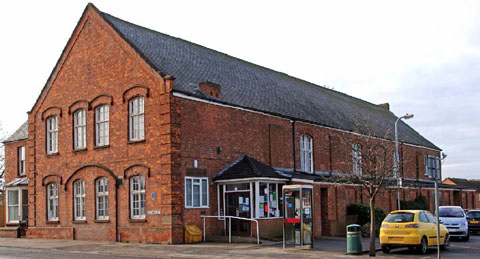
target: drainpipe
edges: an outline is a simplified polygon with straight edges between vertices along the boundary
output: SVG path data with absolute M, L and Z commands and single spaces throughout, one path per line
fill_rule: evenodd
M 115 189 L 116 187 L 115 194 L 115 242 L 116 242 L 120 241 L 118 227 L 118 197 L 119 183 L 119 179 L 115 179 Z
M 296 170 L 296 149 L 295 132 L 295 120 L 292 120 L 292 140 L 293 156 L 293 172 L 297 171 Z

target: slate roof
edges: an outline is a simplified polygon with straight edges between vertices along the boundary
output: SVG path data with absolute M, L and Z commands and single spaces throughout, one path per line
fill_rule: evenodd
M 28 121 L 26 121 L 11 135 L 4 141 L 4 143 L 16 141 L 23 140 L 28 138 Z
M 16 178 L 10 182 L 6 184 L 5 183 L 5 187 L 12 187 L 19 186 L 28 185 L 28 179 L 27 177 L 23 177 L 21 178 Z
M 279 173 L 273 168 L 258 161 L 246 155 L 241 155 L 238 159 L 216 174 L 213 179 L 216 181 L 219 180 L 242 179 L 247 178 L 261 177 L 268 178 L 288 178 L 283 175 Z
M 375 137 L 383 137 L 389 132 L 388 138 L 393 140 L 393 127 L 397 117 L 391 112 L 381 107 L 348 95 L 245 61 L 190 42 L 161 33 L 133 24 L 99 11 L 106 21 L 155 69 L 162 75 L 171 75 L 176 78 L 173 91 L 200 98 L 217 102 L 264 112 L 288 118 L 359 133 L 368 133 L 356 128 L 364 122 L 368 122 L 369 127 L 373 129 Z M 408 143 L 441 150 L 401 120 L 399 124 L 399 140 Z M 199 90 L 198 83 L 208 81 L 221 85 L 221 97 L 216 99 L 205 95 Z

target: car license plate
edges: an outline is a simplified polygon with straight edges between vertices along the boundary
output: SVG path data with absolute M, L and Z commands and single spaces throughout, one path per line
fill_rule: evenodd
M 389 241 L 395 242 L 402 241 L 403 241 L 403 237 L 389 237 Z
M 480 222 L 478 221 L 471 221 L 468 223 L 474 224 L 478 224 Z

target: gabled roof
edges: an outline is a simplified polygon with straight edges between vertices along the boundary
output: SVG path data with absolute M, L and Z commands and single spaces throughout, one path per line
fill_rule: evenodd
M 219 180 L 241 179 L 248 178 L 265 178 L 288 179 L 283 175 L 274 170 L 275 169 L 256 160 L 246 155 L 241 155 L 238 159 L 216 174 L 213 179 L 216 181 Z
M 388 110 L 376 105 L 348 95 L 245 61 L 187 41 L 164 34 L 130 23 L 98 10 L 93 4 L 88 4 L 84 14 L 89 7 L 102 16 L 123 39 L 155 70 L 162 76 L 170 75 L 176 78 L 173 91 L 179 93 L 215 102 L 262 112 L 291 119 L 358 133 L 372 135 L 382 138 L 388 133 L 387 139 L 393 139 L 393 127 L 397 117 Z M 438 147 L 426 139 L 401 120 L 398 125 L 400 141 L 441 151 Z M 208 97 L 199 90 L 199 83 L 209 81 L 221 86 L 221 98 Z M 39 97 L 48 89 L 48 85 L 56 70 L 55 67 Z M 366 132 L 358 127 L 366 123 L 372 132 Z M 56 66 L 60 65 L 60 60 L 67 48 L 66 46 Z
M 11 135 L 3 142 L 5 143 L 12 142 L 27 139 L 28 137 L 28 121 L 26 121 Z
M 459 187 L 471 188 L 475 189 L 480 190 L 480 179 L 472 179 L 454 178 L 447 178 L 442 182 L 444 183 L 452 185 L 451 183 L 455 184 L 453 185 Z
M 106 13 L 100 12 L 108 23 L 156 70 L 162 75 L 171 75 L 176 78 L 173 91 L 203 99 L 268 113 L 279 116 L 358 133 L 366 134 L 356 127 L 363 122 L 368 122 L 368 127 L 372 129 L 376 137 L 384 137 L 386 133 L 390 132 L 388 138 L 393 140 L 393 127 L 397 117 L 389 111 L 381 107 L 345 94 L 242 60 L 193 43 L 145 28 L 122 20 Z M 440 149 L 402 121 L 399 122 L 399 141 L 431 148 L 436 150 Z M 198 84 L 207 80 L 221 85 L 221 98 L 206 97 L 199 89 Z

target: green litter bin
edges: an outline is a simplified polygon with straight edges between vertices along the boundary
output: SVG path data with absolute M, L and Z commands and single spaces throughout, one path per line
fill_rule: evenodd
M 347 254 L 355 254 L 357 255 L 362 254 L 363 248 L 362 250 L 361 235 L 361 226 L 357 224 L 351 224 L 346 227 L 347 233 Z

